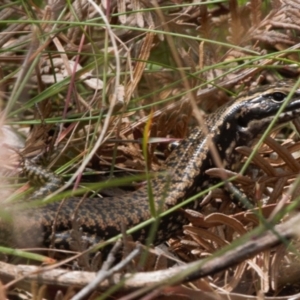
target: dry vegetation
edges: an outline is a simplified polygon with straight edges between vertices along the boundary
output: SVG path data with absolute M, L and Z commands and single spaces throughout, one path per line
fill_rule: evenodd
M 204 1 L 144 1 L 128 0 L 106 1 L 78 0 L 67 2 L 63 0 L 35 1 L 21 1 L 1 0 L 0 5 L 0 80 L 2 141 L 0 152 L 3 177 L 16 173 L 15 163 L 7 164 L 17 155 L 8 152 L 7 145 L 21 151 L 23 156 L 31 159 L 40 153 L 47 153 L 47 165 L 68 178 L 79 178 L 83 172 L 94 174 L 83 179 L 95 181 L 104 180 L 113 173 L 116 177 L 145 172 L 146 164 L 142 149 L 143 135 L 150 137 L 147 149 L 147 166 L 155 172 L 169 153 L 168 142 L 186 137 L 191 127 L 195 125 L 202 112 L 211 112 L 237 94 L 252 87 L 284 78 L 299 78 L 300 1 L 281 0 L 267 1 L 254 0 L 244 1 L 232 0 L 209 4 Z M 240 175 L 236 182 L 251 198 L 257 199 L 258 207 L 255 211 L 244 211 L 234 206 L 221 189 L 209 194 L 212 199 L 202 212 L 187 211 L 192 224 L 184 227 L 183 235 L 170 241 L 170 250 L 186 263 L 208 257 L 263 222 L 262 218 L 274 217 L 276 211 L 285 211 L 284 221 L 291 213 L 290 205 L 300 189 L 290 188 L 300 170 L 298 136 L 289 128 L 273 132 L 267 139 L 244 176 Z M 120 284 L 115 298 L 129 299 L 143 297 L 150 299 L 220 299 L 227 293 L 231 299 L 262 299 L 262 295 L 268 295 L 269 299 L 289 299 L 284 296 L 298 293 L 300 273 L 297 240 L 292 246 L 266 247 L 257 256 L 249 248 L 249 255 L 236 248 L 232 250 L 238 258 L 239 251 L 245 256 L 232 261 L 225 270 L 212 269 L 206 277 L 170 287 L 166 283 L 177 283 L 174 278 L 167 278 L 167 273 L 155 273 L 158 279 L 148 290 L 139 289 L 152 281 L 140 275 L 142 283 L 132 280 L 124 285 Z M 80 288 L 96 279 L 83 271 L 94 271 L 88 262 L 72 257 L 67 264 L 54 266 L 40 277 L 30 280 L 27 275 L 35 268 L 2 263 L 0 299 L 15 285 L 21 285 L 34 294 L 35 299 L 70 299 Z M 151 250 L 152 263 L 142 269 L 133 263 L 124 271 L 117 270 L 115 277 L 125 272 L 148 270 L 165 270 L 172 260 L 157 254 L 157 250 Z M 106 283 L 88 299 L 94 299 L 101 294 L 104 298 L 115 291 L 109 288 L 111 282 Z M 73 280 L 65 281 L 54 272 L 66 272 L 62 268 L 79 268 L 78 273 L 71 273 Z M 26 276 L 26 280 L 11 281 L 16 274 Z M 106 189 L 104 194 L 120 193 L 125 191 Z M 247 159 L 252 149 L 240 149 Z M 218 170 L 214 170 L 211 175 L 218 176 Z M 299 124 L 294 122 L 295 128 L 299 130 Z M 233 265 L 242 260 L 238 266 Z

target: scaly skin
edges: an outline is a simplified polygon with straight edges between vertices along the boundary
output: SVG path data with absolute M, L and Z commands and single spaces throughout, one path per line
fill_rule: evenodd
M 161 169 L 165 175 L 160 175 L 151 181 L 156 208 L 164 211 L 216 183 L 218 179 L 211 179 L 205 172 L 208 168 L 216 167 L 208 146 L 213 142 L 223 163 L 224 168 L 236 171 L 240 161 L 240 156 L 234 151 L 237 146 L 251 146 L 255 137 L 266 129 L 278 111 L 286 95 L 288 95 L 294 83 L 287 81 L 262 87 L 236 99 L 222 107 L 207 117 L 208 134 L 204 134 L 200 128 L 195 128 L 187 139 L 183 140 L 179 145 L 170 155 Z M 81 198 L 72 197 L 65 200 L 62 205 L 58 203 L 52 203 L 41 207 L 29 208 L 22 208 L 14 207 L 12 224 L 4 220 L 0 220 L 0 244 L 23 247 L 41 246 L 49 246 L 49 239 L 55 219 L 56 247 L 69 247 L 69 237 L 67 233 L 72 227 L 71 218 Z M 78 225 L 83 232 L 95 237 L 95 241 L 106 240 L 120 233 L 122 224 L 128 229 L 150 218 L 147 187 L 143 187 L 137 191 L 124 196 L 109 198 L 87 198 L 81 204 L 76 217 Z M 170 237 L 187 222 L 180 211 L 175 211 L 162 218 L 154 241 L 156 245 Z M 277 125 L 294 119 L 300 115 L 300 90 L 297 90 L 290 102 L 277 120 Z M 148 235 L 148 227 L 134 233 L 132 238 L 144 242 Z M 199 210 L 202 198 L 198 199 L 184 207 Z

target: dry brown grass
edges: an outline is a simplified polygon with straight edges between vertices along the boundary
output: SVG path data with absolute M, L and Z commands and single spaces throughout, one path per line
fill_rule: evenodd
M 123 175 L 145 171 L 145 162 L 141 147 L 145 125 L 150 118 L 152 123 L 149 131 L 148 166 L 155 172 L 168 154 L 167 144 L 174 139 L 186 137 L 191 127 L 197 124 L 192 103 L 196 103 L 204 112 L 211 112 L 229 100 L 230 96 L 266 82 L 275 82 L 281 78 L 297 78 L 299 74 L 299 44 L 300 23 L 299 12 L 300 2 L 284 0 L 264 1 L 254 0 L 239 4 L 234 0 L 207 5 L 204 1 L 196 4 L 177 1 L 73 1 L 71 6 L 60 0 L 38 6 L 32 1 L 16 2 L 3 0 L 0 5 L 0 84 L 2 115 L 1 124 L 9 124 L 15 131 L 25 133 L 26 141 L 22 154 L 30 159 L 43 151 L 49 153 L 49 165 L 68 174 L 79 175 L 87 166 L 105 178 L 115 170 Z M 274 298 L 290 285 L 290 295 L 296 292 L 299 275 L 296 267 L 300 262 L 294 247 L 291 251 L 280 248 L 268 250 L 236 267 L 189 284 L 189 289 L 182 287 L 159 289 L 160 299 L 167 299 L 169 295 L 190 298 L 197 297 L 204 291 L 217 290 L 221 296 L 223 291 L 241 293 L 240 298 L 267 292 Z M 258 158 L 245 176 L 235 183 L 259 202 L 257 212 L 268 219 L 279 204 L 282 210 L 298 194 L 296 189 L 292 198 L 285 198 L 289 187 L 300 170 L 298 157 L 299 143 L 295 133 L 278 132 L 261 149 Z M 191 225 L 184 227 L 184 237 L 170 241 L 171 247 L 177 255 L 185 261 L 191 261 L 212 255 L 216 250 L 254 228 L 261 220 L 253 213 L 235 208 L 223 193 L 213 195 L 216 199 L 201 214 L 191 213 Z M 285 140 L 274 149 L 274 138 Z M 268 206 L 260 203 L 261 198 L 269 198 Z M 38 288 L 34 287 L 31 291 L 40 299 Z M 70 299 L 66 291 L 65 297 L 56 295 L 57 299 Z M 159 296 L 149 293 L 148 298 Z M 247 157 L 248 149 L 242 149 Z M 286 201 L 278 204 L 278 198 Z

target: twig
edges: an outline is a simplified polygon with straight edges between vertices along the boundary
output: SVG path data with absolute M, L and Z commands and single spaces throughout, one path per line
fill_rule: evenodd
M 103 281 L 103 279 L 111 276 L 115 284 L 126 279 L 123 285 L 123 289 L 128 290 L 136 290 L 142 288 L 141 292 L 142 294 L 153 288 L 193 280 L 214 274 L 239 263 L 265 250 L 287 241 L 299 234 L 300 214 L 297 214 L 289 220 L 284 223 L 274 226 L 273 231 L 269 230 L 263 233 L 264 226 L 258 227 L 249 234 L 235 241 L 236 248 L 230 245 L 217 252 L 214 257 L 165 270 L 149 272 L 141 272 L 134 274 L 126 274 L 123 276 L 120 274 L 114 274 L 128 263 L 135 254 L 139 252 L 139 248 L 135 250 L 123 261 L 109 271 L 97 274 L 93 272 L 75 271 L 68 271 L 61 269 L 48 270 L 43 273 L 43 269 L 35 266 L 20 265 L 14 266 L 0 261 L 0 278 L 14 278 L 24 276 L 26 281 L 38 280 L 45 284 L 63 286 L 72 286 L 83 287 L 93 282 L 93 288 L 97 288 L 100 290 L 107 290 L 112 284 L 107 281 Z
M 117 251 L 120 246 L 120 244 L 116 243 L 117 247 L 114 247 L 109 255 L 105 265 L 102 270 L 100 270 L 93 281 L 92 281 L 87 285 L 78 293 L 71 299 L 74 300 L 80 300 L 82 299 L 96 289 L 101 282 L 110 277 L 115 273 L 121 271 L 126 265 L 130 263 L 132 259 L 136 257 L 141 251 L 141 245 L 137 245 L 136 249 L 135 249 L 123 260 L 118 264 L 109 270 L 106 270 L 110 265 L 113 261 L 112 260 L 116 251 Z

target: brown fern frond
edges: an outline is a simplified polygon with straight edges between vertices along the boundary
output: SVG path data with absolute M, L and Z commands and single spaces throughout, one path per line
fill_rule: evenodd
M 200 11 L 199 20 L 200 26 L 197 28 L 199 32 L 200 35 L 201 33 L 201 37 L 206 38 L 206 39 L 211 38 L 212 25 L 211 22 L 211 15 L 208 10 L 207 6 L 203 5 L 200 6 Z
M 93 170 L 102 177 L 84 179 L 99 181 L 114 168 L 126 177 L 129 172 L 144 172 L 145 166 L 141 143 L 145 125 L 151 117 L 152 126 L 149 130 L 148 163 L 152 171 L 156 171 L 170 151 L 167 143 L 186 137 L 190 128 L 198 124 L 193 117 L 190 95 L 195 95 L 197 103 L 205 112 L 211 112 L 237 94 L 263 82 L 275 82 L 281 77 L 299 78 L 299 70 L 300 0 L 246 1 L 231 0 L 220 3 L 201 1 L 162 0 L 158 1 L 136 0 L 94 1 L 78 0 L 66 1 L 62 0 L 50 1 L 48 6 L 36 7 L 38 1 L 18 1 L 4 0 L 0 6 L 1 34 L 0 45 L 1 107 L 6 107 L 9 98 L 14 103 L 9 119 L 14 129 L 27 138 L 26 152 L 35 154 L 45 149 L 51 149 L 53 139 L 64 149 L 63 157 L 54 164 L 70 175 L 94 146 L 96 139 L 105 132 L 103 142 L 89 162 L 87 173 Z M 181 258 L 193 260 L 212 255 L 215 250 L 252 228 L 260 222 L 259 214 L 268 218 L 276 207 L 279 199 L 284 197 L 299 168 L 300 162 L 298 153 L 300 146 L 296 139 L 281 144 L 283 138 L 287 136 L 288 129 L 278 138 L 281 150 L 265 145 L 243 177 L 226 172 L 229 177 L 236 175 L 235 184 L 263 206 L 250 211 L 240 212 L 222 189 L 205 197 L 205 208 L 189 217 L 193 226 L 186 227 L 186 236 L 171 242 Z M 281 258 L 291 259 L 292 255 L 281 252 L 274 258 L 274 252 L 270 250 L 249 260 L 240 267 L 231 269 L 206 279 L 207 284 L 222 286 L 228 290 L 241 285 L 250 278 L 247 292 L 255 293 L 258 285 L 264 291 L 269 290 L 268 276 L 271 272 L 270 285 L 276 293 L 281 285 L 276 277 L 277 271 L 282 269 Z M 17 97 L 13 93 L 26 56 L 31 50 L 37 63 Z M 112 115 L 108 114 L 110 104 L 116 100 Z M 106 195 L 120 193 L 120 189 L 112 191 L 105 190 Z M 36 51 L 32 32 L 38 34 Z M 39 102 L 39 114 L 34 113 L 36 109 L 33 102 Z M 60 125 L 56 134 L 56 128 L 51 126 L 56 122 Z M 189 91 L 185 86 L 185 80 L 191 86 Z M 299 195 L 299 186 L 294 193 L 295 197 Z M 268 270 L 267 262 L 275 263 Z M 170 48 L 169 37 L 173 42 L 174 47 Z M 270 201 L 266 206 L 260 199 Z M 174 53 L 179 56 L 178 62 L 174 58 Z M 104 129 L 105 119 L 108 124 Z M 29 69 L 30 63 L 24 66 Z
M 239 9 L 237 0 L 229 0 L 230 18 L 229 24 L 230 28 L 229 30 L 230 34 L 231 35 L 227 38 L 232 44 L 237 45 L 239 45 L 241 41 L 242 36 L 244 32 L 244 29 L 243 24 L 241 20 L 241 14 L 239 13 Z
M 300 13 L 299 9 L 296 9 L 293 7 L 286 9 L 286 13 L 287 17 L 289 17 L 291 20 L 291 24 L 294 24 L 298 27 L 295 29 L 299 30 L 300 24 Z M 300 4 L 299 5 L 300 7 Z
M 261 7 L 262 1 L 260 0 L 251 0 L 250 3 L 249 8 L 250 6 L 250 15 L 251 23 L 253 27 L 257 27 L 259 24 L 261 20 Z
M 295 43 L 291 38 L 291 37 L 284 33 L 279 32 L 275 31 L 266 32 L 264 31 L 256 31 L 256 33 L 252 36 L 254 40 L 257 40 L 266 43 L 274 45 L 274 46 L 279 43 L 287 45 L 292 45 Z

